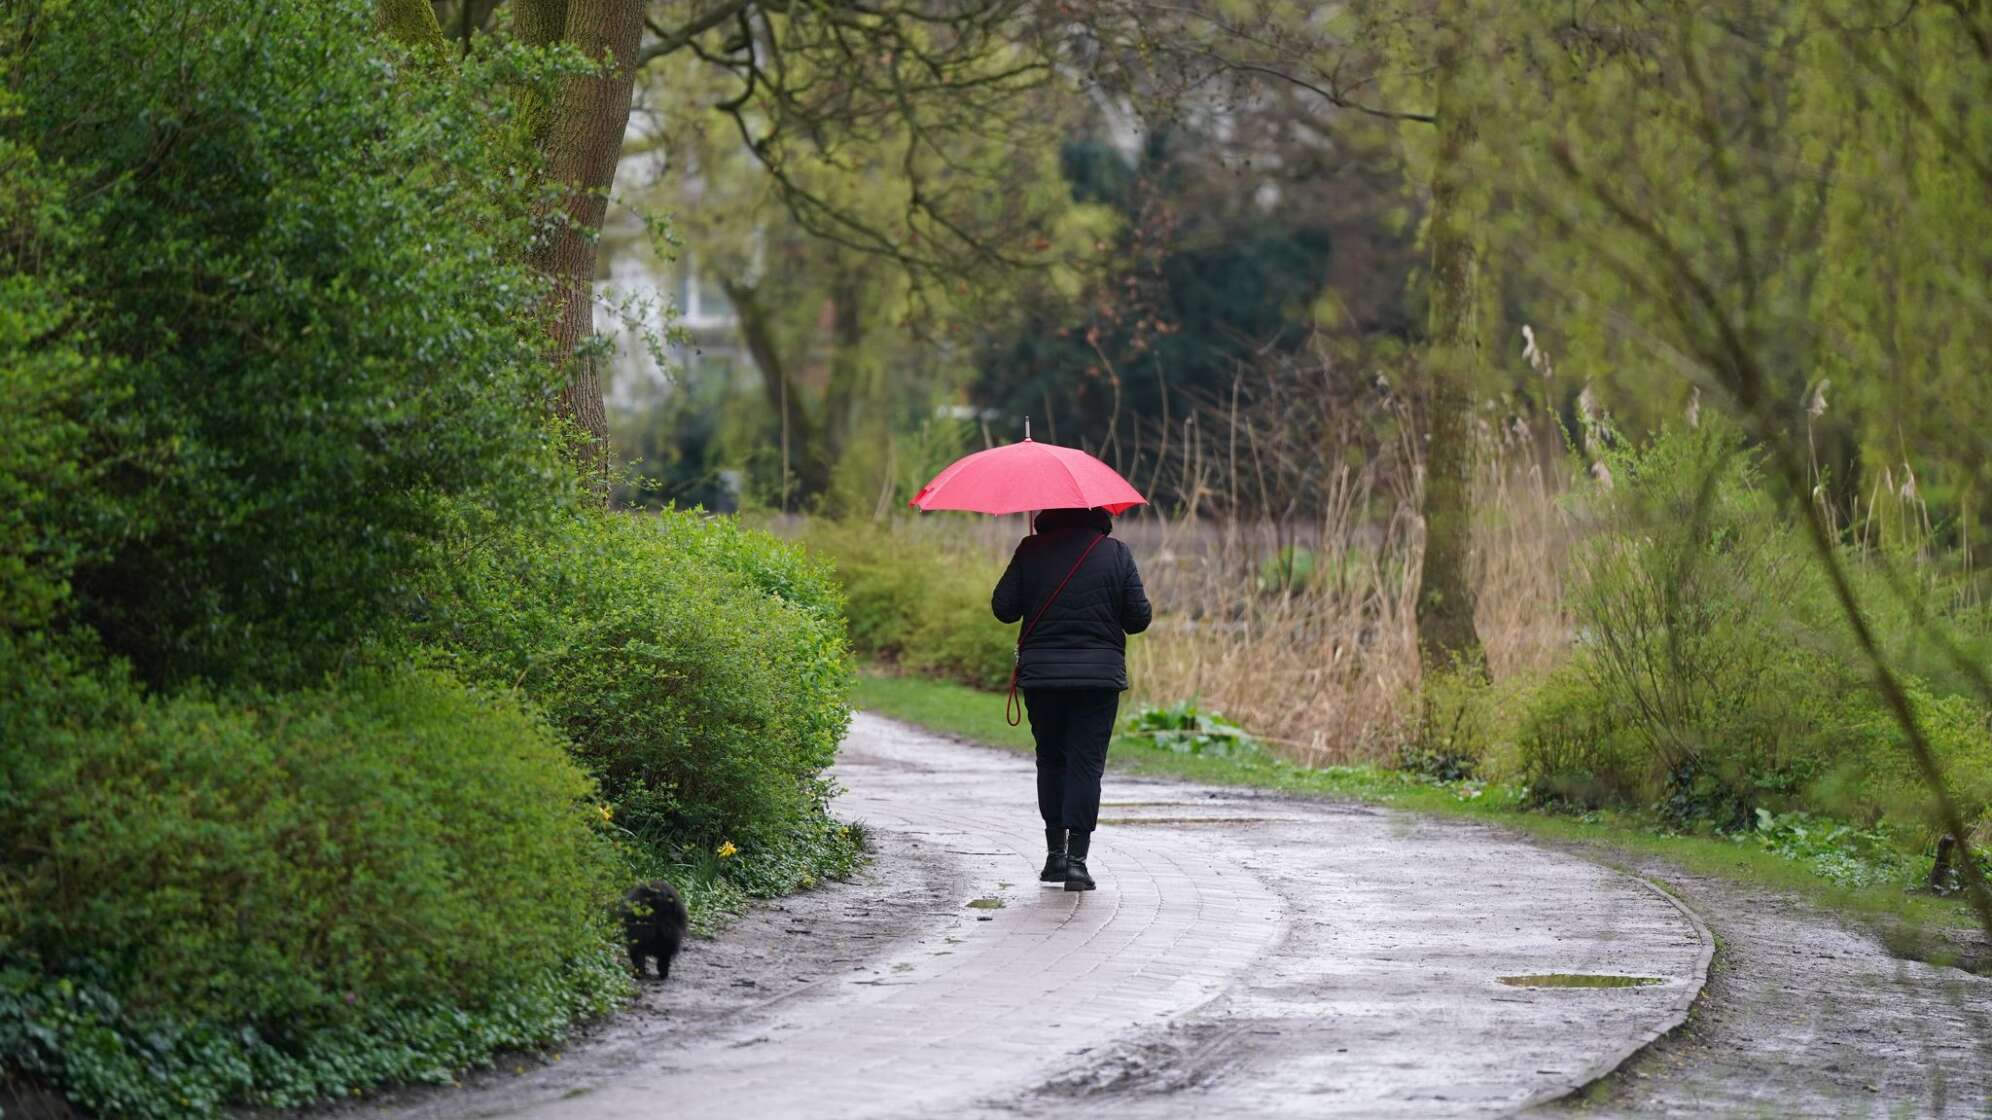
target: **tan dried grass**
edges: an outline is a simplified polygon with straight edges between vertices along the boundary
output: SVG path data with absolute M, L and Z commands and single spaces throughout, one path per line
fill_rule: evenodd
M 1415 493 L 1377 494 L 1372 472 L 1353 469 L 1338 473 L 1321 523 L 1304 527 L 1145 517 L 1129 521 L 1122 532 L 1135 546 L 1158 613 L 1154 629 L 1130 645 L 1130 669 L 1140 702 L 1169 703 L 1191 697 L 1232 717 L 1294 761 L 1317 765 L 1388 760 L 1396 756 L 1414 719 L 1419 674 L 1414 606 L 1423 532 Z M 1513 443 L 1486 458 L 1476 490 L 1476 622 L 1495 678 L 1545 669 L 1568 644 L 1571 627 L 1561 603 L 1561 580 L 1571 532 L 1559 499 L 1561 479 L 1525 446 Z M 1295 543 L 1314 551 L 1316 579 L 1300 590 L 1268 589 L 1260 576 L 1270 560 Z
M 1189 698 L 1229 715 L 1291 760 L 1316 765 L 1392 760 L 1413 723 L 1419 675 L 1414 608 L 1423 536 L 1414 455 L 1400 445 L 1388 461 L 1345 465 L 1326 472 L 1313 505 L 1324 513 L 1306 522 L 1264 518 L 1247 521 L 1197 511 L 1226 505 L 1220 501 L 1186 503 L 1189 512 L 1170 516 L 1145 508 L 1120 520 L 1115 531 L 1133 546 L 1157 615 L 1150 632 L 1129 642 L 1129 660 L 1136 704 L 1169 704 Z M 1489 431 L 1476 489 L 1475 572 L 1478 596 L 1476 622 L 1495 679 L 1546 669 L 1569 644 L 1572 623 L 1561 605 L 1561 585 L 1573 531 L 1559 498 L 1567 488 L 1566 461 L 1552 437 L 1523 430 Z M 889 529 L 910 548 L 956 551 L 1003 561 L 1028 529 L 1025 517 L 935 516 L 892 520 Z M 1312 552 L 1316 577 L 1303 588 L 1282 588 L 1267 579 L 1285 548 Z M 1202 486 L 1212 496 L 1244 486 L 1219 474 Z

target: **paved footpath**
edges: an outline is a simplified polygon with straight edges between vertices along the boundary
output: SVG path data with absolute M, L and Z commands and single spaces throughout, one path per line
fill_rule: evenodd
M 856 964 L 626 1066 L 602 1082 L 536 1090 L 529 1082 L 455 1097 L 452 1115 L 566 1120 L 1034 1116 L 1138 1117 L 1503 1114 L 1555 1097 L 1597 1077 L 1681 1018 L 1703 983 L 1712 946 L 1701 924 L 1647 883 L 1488 828 L 1354 806 L 1110 775 L 1091 862 L 1100 890 L 1073 894 L 1036 883 L 1042 840 L 1028 758 L 942 739 L 861 713 L 840 756 L 838 816 L 867 823 L 877 844 L 948 862 L 956 897 Z M 1598 991 L 1506 986 L 1498 977 L 1555 973 L 1637 974 L 1660 982 Z

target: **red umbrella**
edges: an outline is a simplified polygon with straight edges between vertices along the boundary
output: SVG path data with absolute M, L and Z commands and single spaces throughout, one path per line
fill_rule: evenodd
M 1027 436 L 1023 441 L 967 455 L 942 470 L 913 497 L 909 504 L 919 510 L 963 510 L 999 515 L 1046 509 L 1103 507 L 1115 516 L 1147 500 L 1108 465 L 1081 450 L 1033 441 Z
M 964 510 L 998 515 L 1046 509 L 1102 507 L 1115 516 L 1147 500 L 1111 467 L 1081 450 L 1031 441 L 1027 425 L 1024 441 L 967 455 L 942 470 L 913 497 L 909 504 L 918 510 Z M 1054 600 L 1104 536 L 1090 543 L 1058 586 L 1020 630 L 1018 640 L 1019 660 L 1022 643 Z M 1005 717 L 1012 726 L 1020 724 L 1023 712 L 1017 701 L 1017 670 L 1013 666 Z

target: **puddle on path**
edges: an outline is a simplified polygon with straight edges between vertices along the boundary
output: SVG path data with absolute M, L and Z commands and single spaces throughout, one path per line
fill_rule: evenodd
M 1002 899 L 994 897 L 985 897 L 971 900 L 966 904 L 968 908 L 983 909 L 996 909 L 1004 907 L 1005 903 Z
M 1571 974 L 1557 973 L 1497 977 L 1498 982 L 1509 986 L 1532 988 L 1584 988 L 1601 989 L 1638 987 L 1662 984 L 1664 980 L 1656 977 L 1602 974 Z

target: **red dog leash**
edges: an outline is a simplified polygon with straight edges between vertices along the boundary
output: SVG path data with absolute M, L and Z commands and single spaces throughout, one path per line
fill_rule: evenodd
M 1023 708 L 1017 697 L 1022 644 L 1032 631 L 1055 600 L 1086 560 L 1095 547 L 1105 539 L 1107 534 L 1103 533 L 1088 545 L 1065 576 L 1020 632 L 1014 657 L 1006 704 L 1006 720 L 1010 726 L 1019 726 L 1023 717 Z

